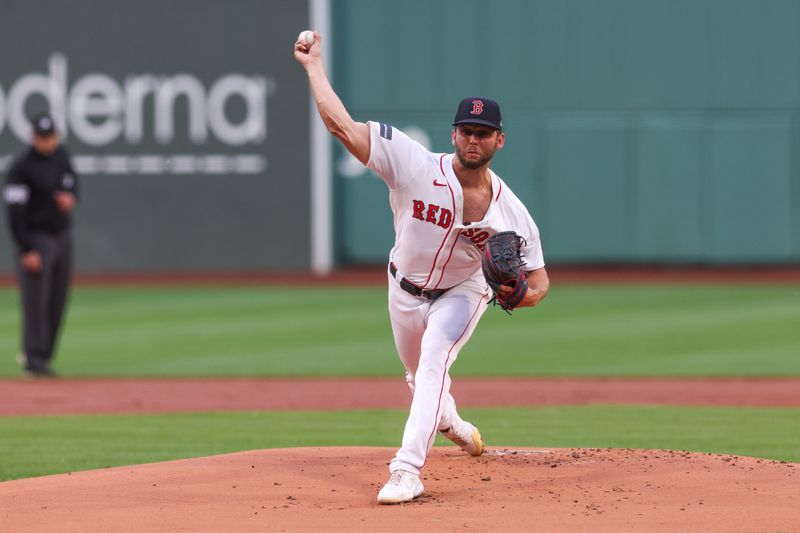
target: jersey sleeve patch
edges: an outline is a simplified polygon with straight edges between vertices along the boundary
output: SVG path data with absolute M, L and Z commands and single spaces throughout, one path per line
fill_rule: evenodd
M 380 136 L 385 139 L 390 140 L 392 139 L 392 126 L 387 124 L 381 123 L 380 124 Z
M 30 192 L 28 186 L 23 184 L 8 184 L 3 191 L 3 197 L 6 204 L 13 205 L 24 205 L 28 203 Z

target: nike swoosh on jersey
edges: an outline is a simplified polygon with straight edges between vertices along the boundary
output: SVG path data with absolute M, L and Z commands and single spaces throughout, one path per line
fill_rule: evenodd
M 433 181 L 434 186 L 445 187 L 448 185 L 446 184 L 438 183 L 438 182 L 435 178 Z

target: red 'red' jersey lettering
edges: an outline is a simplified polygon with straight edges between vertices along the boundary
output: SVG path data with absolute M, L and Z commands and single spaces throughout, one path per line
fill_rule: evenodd
M 441 227 L 446 229 L 449 228 L 452 222 L 452 215 L 451 211 L 443 207 L 440 212 L 440 218 L 438 224 Z
M 423 201 L 417 200 L 412 200 L 413 204 L 413 211 L 412 216 L 417 219 L 435 224 L 447 230 L 452 224 L 453 217 L 452 213 L 449 209 L 440 207 L 439 205 L 433 204 L 426 205 Z
M 439 209 L 439 206 L 434 204 L 429 204 L 427 211 L 426 219 L 425 220 L 429 222 L 436 223 L 436 214 Z
M 423 215 L 423 211 L 425 207 L 424 202 L 417 200 L 413 200 L 413 217 L 420 220 L 424 220 Z

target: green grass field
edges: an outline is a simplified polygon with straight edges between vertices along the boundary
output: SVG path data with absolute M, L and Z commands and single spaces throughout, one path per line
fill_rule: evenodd
M 403 376 L 391 338 L 384 288 L 178 287 L 78 288 L 74 292 L 56 367 L 64 376 L 398 376 Z M 555 286 L 541 308 L 520 310 L 512 317 L 491 308 L 453 368 L 453 375 L 521 376 L 800 376 L 800 285 L 736 286 L 671 285 L 667 286 Z M 372 410 L 347 412 L 294 412 L 38 417 L 0 417 L 0 480 L 79 470 L 273 447 L 339 445 L 398 446 L 406 412 Z M 496 410 L 472 409 L 463 413 L 480 424 L 489 445 L 662 448 L 738 454 L 800 462 L 800 409 L 763 409 L 603 406 L 577 406 Z M 0 291 L 0 377 L 16 377 L 21 374 L 13 359 L 19 344 L 18 302 L 15 290 Z
M 56 366 L 66 376 L 271 376 L 398 375 L 401 371 L 391 336 L 384 287 L 358 289 L 249 287 L 229 288 L 77 288 L 74 293 Z M 541 307 L 520 310 L 511 318 L 496 308 L 489 310 L 453 368 L 454 375 L 624 376 L 767 376 L 800 375 L 800 286 L 555 286 Z M 5 288 L 0 291 L 0 355 L 0 376 L 19 376 L 14 357 L 19 345 L 17 292 Z
M 254 449 L 306 446 L 399 446 L 406 412 L 398 410 L 360 410 L 348 412 L 297 411 L 152 415 L 108 415 L 41 417 L 0 417 L 0 480 L 63 472 L 226 453 Z M 463 415 L 479 424 L 488 446 L 659 448 L 734 454 L 800 462 L 800 409 L 759 409 L 615 406 L 585 406 L 489 409 L 463 409 Z M 438 444 L 450 443 L 439 438 Z

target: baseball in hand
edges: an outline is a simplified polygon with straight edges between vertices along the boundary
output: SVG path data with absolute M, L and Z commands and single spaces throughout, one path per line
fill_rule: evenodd
M 310 30 L 305 30 L 299 34 L 298 41 L 303 44 L 309 47 L 315 42 L 314 32 Z

